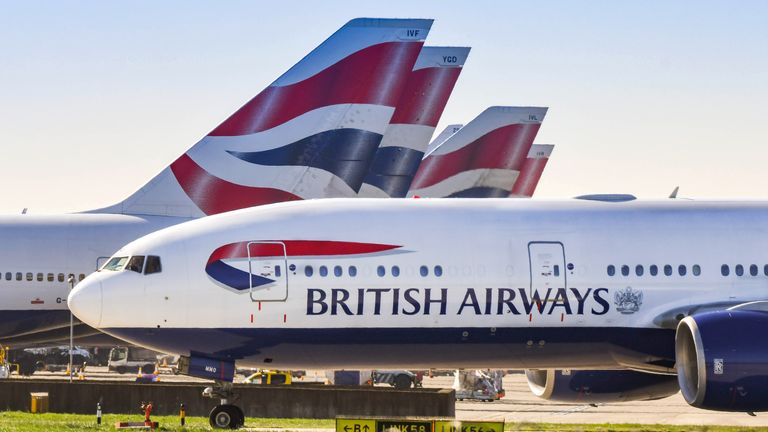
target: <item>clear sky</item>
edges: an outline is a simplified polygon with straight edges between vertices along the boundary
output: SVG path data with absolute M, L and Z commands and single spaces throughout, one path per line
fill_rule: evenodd
M 364 1 L 118 1 L 0 1 L 0 212 L 15 213 L 28 206 L 34 214 L 74 211 L 110 205 L 128 196 L 347 21 L 358 16 L 435 18 L 428 45 L 467 45 L 474 48 L 439 125 L 467 122 L 489 105 L 534 105 L 551 107 L 536 142 L 557 144 L 536 195 L 542 197 L 565 197 L 598 192 L 631 193 L 647 198 L 665 197 L 679 184 L 683 197 L 768 198 L 768 1 Z

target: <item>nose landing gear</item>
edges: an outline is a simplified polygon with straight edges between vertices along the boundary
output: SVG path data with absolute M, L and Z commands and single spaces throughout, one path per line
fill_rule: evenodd
M 203 397 L 216 398 L 220 399 L 220 404 L 212 409 L 209 415 L 209 422 L 211 427 L 219 429 L 238 429 L 244 425 L 245 417 L 244 412 L 238 406 L 228 403 L 232 399 L 236 399 L 236 395 L 233 390 L 233 384 L 230 382 L 216 380 L 213 387 L 206 388 L 203 392 Z

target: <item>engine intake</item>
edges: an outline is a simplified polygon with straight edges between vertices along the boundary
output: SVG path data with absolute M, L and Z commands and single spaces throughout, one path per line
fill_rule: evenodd
M 725 310 L 704 313 L 684 318 L 678 325 L 676 337 L 676 366 L 680 389 L 686 401 L 692 406 L 712 410 L 749 412 L 768 410 L 768 331 L 768 312 L 754 310 Z
M 534 395 L 543 399 L 562 402 L 583 403 L 605 403 L 650 400 L 664 398 L 677 393 L 678 386 L 676 377 L 668 375 L 660 375 L 628 370 L 578 370 L 566 371 L 556 370 L 525 370 L 529 386 Z

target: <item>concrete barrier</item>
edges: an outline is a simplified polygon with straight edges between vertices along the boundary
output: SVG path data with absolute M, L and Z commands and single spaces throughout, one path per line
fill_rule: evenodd
M 449 389 L 425 389 L 397 390 L 379 387 L 341 387 L 306 385 L 296 385 L 277 387 L 265 387 L 257 385 L 235 385 L 239 397 L 234 403 L 243 409 L 247 417 L 272 418 L 334 418 L 338 416 L 357 416 L 398 417 L 404 416 L 435 417 L 455 417 L 454 391 Z M 155 407 L 153 412 L 159 415 L 169 415 L 178 414 L 180 404 L 184 403 L 188 416 L 206 416 L 218 401 L 201 397 L 201 393 L 205 385 L 182 383 L 163 383 L 145 384 L 98 381 L 72 383 L 47 380 L 1 380 L 0 385 L 0 410 L 30 411 L 30 392 L 49 392 L 49 411 L 57 413 L 95 414 L 96 404 L 100 402 L 104 413 L 140 413 L 139 406 L 142 401 L 152 401 Z

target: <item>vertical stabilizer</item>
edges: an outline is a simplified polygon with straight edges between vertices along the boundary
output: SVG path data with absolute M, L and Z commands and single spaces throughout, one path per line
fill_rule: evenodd
M 471 48 L 459 47 L 424 47 L 421 51 L 390 123 L 387 128 L 359 194 L 362 197 L 404 197 L 417 170 L 432 135 L 445 107 Z
M 475 197 L 508 196 L 522 167 L 546 113 L 548 108 L 534 107 L 490 107 L 426 155 L 416 174 L 408 196 L 437 197 Z
M 427 147 L 425 154 L 429 153 L 461 129 L 465 125 L 461 124 L 450 124 L 431 141 Z
M 512 197 L 520 197 L 527 198 L 532 197 L 535 191 L 544 170 L 554 148 L 554 145 L 538 144 L 532 146 L 509 196 Z
M 422 19 L 377 19 L 359 18 L 349 22 L 226 120 L 142 188 L 123 202 L 97 212 L 198 217 L 253 206 L 291 200 L 328 197 L 354 196 L 359 189 L 410 75 L 433 20 Z

